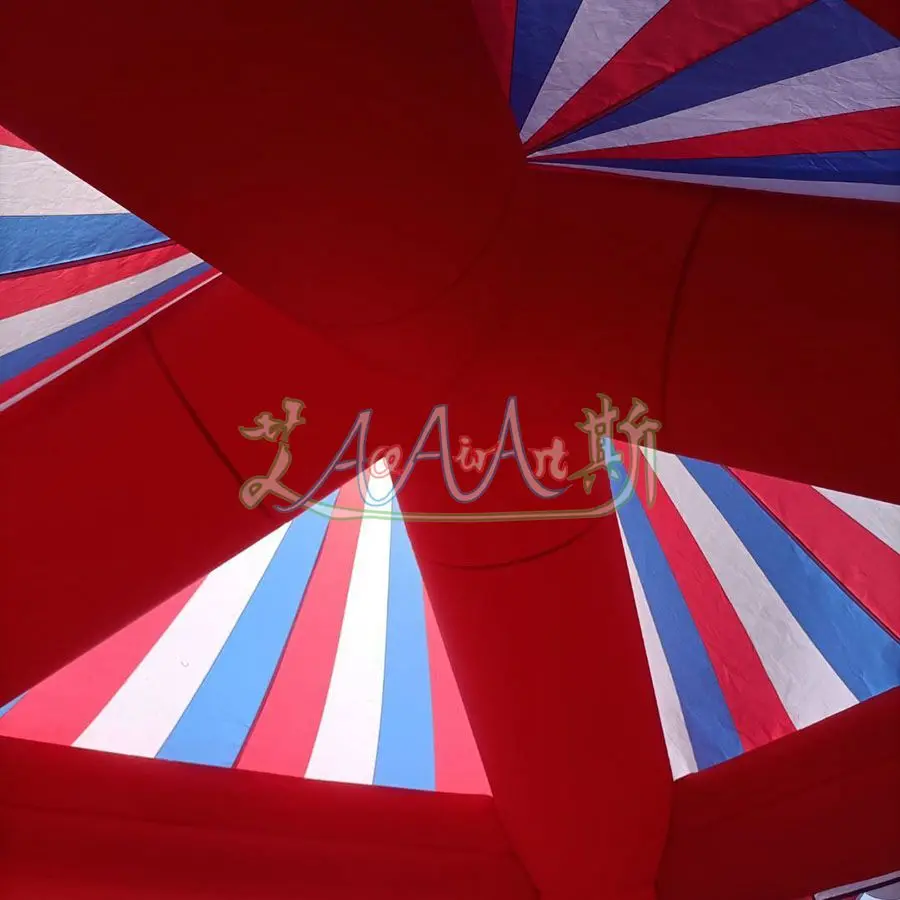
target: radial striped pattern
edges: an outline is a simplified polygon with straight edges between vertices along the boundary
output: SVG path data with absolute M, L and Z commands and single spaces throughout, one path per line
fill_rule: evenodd
M 716 0 L 474 0 L 482 27 L 532 162 L 595 169 L 618 174 L 737 187 L 898 202 L 900 193 L 900 42 L 844 0 L 769 0 L 724 4 Z
M 368 516 L 391 491 L 390 477 L 373 477 L 365 496 L 356 481 L 251 547 L 1 710 L 0 734 L 143 756 L 338 781 L 464 792 L 489 793 L 470 727 L 401 517 Z M 900 684 L 900 507 L 657 452 L 652 460 L 657 483 L 652 502 L 645 474 L 618 511 L 618 521 L 674 777 L 704 769 L 809 725 Z
M 900 507 L 658 452 L 652 458 L 657 490 L 651 503 L 647 478 L 639 479 L 635 492 L 618 509 L 619 524 L 673 771 L 676 777 L 712 766 L 900 685 Z
M 373 516 L 391 489 L 387 473 L 362 486 L 355 479 L 318 506 L 286 524 L 40 684 L 0 712 L 0 734 L 131 755 L 345 782 L 464 793 L 489 793 L 489 787 L 401 517 Z
M 0 411 L 56 378 L 218 275 L 211 267 L 0 127 Z

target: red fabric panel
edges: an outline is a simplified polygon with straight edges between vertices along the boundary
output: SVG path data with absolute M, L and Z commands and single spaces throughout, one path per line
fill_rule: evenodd
M 491 795 L 490 789 L 459 691 L 434 614 L 428 594 L 424 596 L 426 628 L 431 686 L 435 766 L 435 790 L 442 791 Z
M 650 892 L 668 821 L 671 778 L 615 520 L 608 517 L 583 525 L 575 537 L 552 521 L 511 525 L 411 525 L 411 535 L 495 799 L 500 817 L 542 896 L 570 900 L 595 895 L 600 884 L 609 898 L 643 897 Z M 461 546 L 445 532 L 456 530 L 459 540 L 508 546 L 504 530 L 518 531 L 532 555 L 513 563 L 468 565 L 464 549 L 451 560 L 447 548 Z
M 690 456 L 897 503 L 900 499 L 900 472 L 888 466 L 854 464 L 847 447 L 900 446 L 900 421 L 879 411 L 900 408 L 900 252 L 900 218 L 889 204 L 834 203 L 818 198 L 775 198 L 773 203 L 748 191 L 717 193 L 698 236 L 673 313 L 660 446 Z M 845 417 L 847 441 L 835 440 L 835 417 Z
M 575 172 L 525 170 L 510 116 L 467 3 L 363 2 L 352 6 L 278 4 L 224 14 L 199 1 L 146 16 L 130 7 L 45 6 L 17 0 L 0 8 L 0 53 L 13 71 L 28 71 L 4 95 L 5 124 L 248 288 L 220 280 L 4 415 L 3 469 L 25 474 L 6 486 L 3 542 L 9 556 L 0 634 L 16 636 L 4 653 L 0 696 L 6 700 L 283 521 L 236 503 L 238 485 L 269 467 L 272 445 L 242 440 L 236 428 L 291 393 L 308 403 L 308 425 L 298 431 L 290 484 L 301 490 L 325 467 L 359 409 L 376 409 L 369 446 L 412 443 L 433 402 L 451 403 L 454 434 L 469 433 L 477 447 L 494 444 L 505 397 L 518 394 L 528 447 L 564 434 L 583 465 L 584 443 L 572 424 L 602 390 L 623 407 L 639 396 L 662 423 L 661 447 L 753 470 L 899 501 L 900 470 L 863 464 L 849 448 L 900 444 L 900 420 L 875 416 L 900 405 L 896 211 L 862 204 L 729 192 Z M 503 822 L 546 897 L 582 898 L 604 887 L 632 898 L 650 890 L 668 819 L 671 780 L 618 537 L 608 518 L 479 526 L 417 524 L 412 536 Z M 403 499 L 406 512 L 452 508 L 439 478 L 422 468 Z M 479 509 L 523 509 L 537 502 L 506 466 Z M 555 507 L 594 505 L 577 484 Z
M 676 782 L 671 827 L 658 883 L 659 900 L 720 900 L 725 885 L 733 900 L 784 900 L 859 881 L 896 868 L 900 828 L 893 799 L 900 796 L 900 690 L 894 689 L 822 722 L 752 752 Z
M 2 738 L 0 742 L 0 768 L 17 776 L 0 784 L 0 892 L 9 899 L 56 900 L 155 897 L 191 898 L 308 897 L 318 900 L 370 897 L 380 900 L 455 900 L 466 895 L 487 900 L 533 900 L 535 893 L 503 835 L 489 798 L 352 786 L 118 756 Z
M 498 74 L 504 93 L 509 94 L 512 69 L 512 63 L 517 0 L 471 0 L 482 36 Z

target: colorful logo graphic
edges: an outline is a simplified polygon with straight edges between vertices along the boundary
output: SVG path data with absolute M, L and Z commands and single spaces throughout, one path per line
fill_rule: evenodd
M 239 493 L 241 504 L 252 510 L 270 496 L 282 501 L 273 508 L 286 514 L 313 507 L 325 483 L 334 473 L 353 470 L 367 499 L 365 510 L 335 510 L 351 516 L 397 517 L 397 506 L 393 502 L 402 492 L 418 463 L 439 462 L 447 494 L 463 508 L 486 495 L 504 459 L 513 461 L 523 482 L 540 501 L 557 500 L 579 480 L 586 495 L 591 495 L 597 475 L 606 471 L 613 489 L 611 497 L 593 508 L 555 508 L 485 512 L 455 511 L 451 513 L 403 512 L 405 521 L 456 522 L 490 522 L 523 520 L 587 518 L 608 515 L 631 496 L 640 463 L 644 461 L 650 503 L 655 497 L 655 451 L 660 422 L 647 417 L 648 406 L 635 397 L 626 418 L 619 420 L 619 410 L 608 395 L 596 394 L 601 409 L 583 408 L 584 421 L 573 423 L 587 438 L 587 464 L 570 474 L 565 439 L 555 435 L 546 447 L 528 449 L 522 437 L 517 398 L 508 397 L 496 443 L 488 449 L 474 447 L 470 436 L 459 435 L 455 454 L 451 445 L 448 405 L 434 406 L 405 461 L 402 446 L 381 446 L 367 454 L 367 440 L 373 410 L 359 412 L 334 456 L 313 485 L 302 495 L 286 485 L 284 479 L 292 463 L 291 438 L 297 427 L 307 424 L 304 401 L 287 397 L 282 400 L 283 419 L 265 411 L 255 417 L 253 426 L 238 428 L 243 437 L 276 444 L 276 453 L 267 473 L 244 481 Z M 382 497 L 373 498 L 366 484 L 368 472 L 390 474 L 390 491 Z M 462 489 L 456 472 L 478 472 L 482 478 L 472 490 Z M 434 432 L 439 449 L 426 451 L 425 447 Z M 355 456 L 346 456 L 355 445 Z

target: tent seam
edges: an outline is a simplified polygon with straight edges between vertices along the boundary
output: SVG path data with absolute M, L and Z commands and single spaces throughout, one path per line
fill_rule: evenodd
M 687 245 L 670 307 L 664 342 L 662 357 L 660 394 L 661 400 L 661 419 L 665 424 L 668 414 L 668 387 L 676 328 L 681 310 L 688 277 L 692 269 L 697 250 L 709 219 L 713 207 L 719 195 L 719 188 L 710 188 L 706 202 L 699 214 L 693 231 Z

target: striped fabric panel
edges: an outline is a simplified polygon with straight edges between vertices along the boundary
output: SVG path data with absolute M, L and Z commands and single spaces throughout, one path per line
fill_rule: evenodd
M 707 767 L 817 721 L 900 684 L 900 642 L 892 631 L 900 595 L 900 556 L 814 489 L 657 452 L 652 466 L 659 481 L 655 503 L 649 503 L 646 488 L 641 482 L 617 512 L 674 777 Z M 877 503 L 877 516 L 869 515 L 884 530 L 900 529 L 900 508 Z M 875 502 L 854 498 L 856 509 L 870 509 Z
M 900 132 L 890 125 L 900 106 L 896 85 L 900 74 L 900 41 L 845 0 L 766 0 L 756 3 L 723 5 L 712 0 L 517 0 L 477 0 L 476 6 L 488 46 L 507 89 L 521 138 L 532 161 L 592 167 L 613 174 L 771 191 L 900 202 Z
M 0 373 L 0 411 L 77 366 L 217 276 L 216 271 L 105 196 L 6 131 L 0 130 Z
M 326 780 L 462 793 L 491 793 L 396 501 L 381 502 L 392 490 L 390 476 L 385 472 L 359 484 L 356 480 L 257 543 L 0 710 L 0 734 L 173 761 L 238 768 Z

